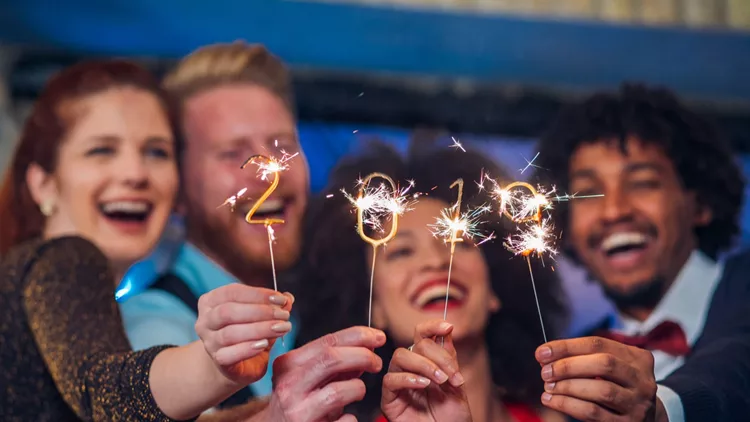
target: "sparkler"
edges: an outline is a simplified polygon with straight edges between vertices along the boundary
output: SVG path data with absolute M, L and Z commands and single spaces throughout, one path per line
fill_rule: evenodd
M 458 187 L 458 197 L 456 203 L 449 207 L 442 210 L 440 217 L 436 217 L 436 223 L 428 225 L 434 236 L 443 238 L 445 243 L 450 243 L 450 254 L 446 290 L 445 304 L 444 309 L 444 321 L 447 317 L 450 283 L 456 243 L 463 242 L 465 237 L 472 239 L 476 237 L 485 237 L 476 229 L 481 222 L 480 218 L 482 214 L 490 211 L 490 206 L 484 206 L 462 213 L 460 209 L 461 207 L 464 183 L 463 179 L 457 179 L 449 188 Z
M 371 327 L 373 287 L 376 260 L 378 247 L 384 245 L 395 237 L 398 230 L 398 218 L 409 209 L 411 203 L 406 195 L 409 189 L 414 186 L 414 182 L 410 180 L 408 188 L 400 190 L 390 176 L 375 171 L 363 179 L 357 181 L 359 188 L 358 196 L 354 198 L 342 189 L 343 193 L 355 207 L 357 212 L 357 232 L 363 241 L 371 245 L 373 249 L 370 283 L 370 294 L 368 316 L 368 327 Z M 365 226 L 376 232 L 384 232 L 382 222 L 390 215 L 391 224 L 390 231 L 379 239 L 372 238 L 365 231 Z M 380 178 L 385 180 L 388 184 L 381 184 L 377 187 L 368 191 L 370 183 L 374 178 Z
M 284 224 L 284 219 L 275 218 L 253 219 L 253 216 L 257 211 L 261 205 L 275 190 L 278 186 L 280 177 L 279 173 L 289 168 L 287 162 L 299 154 L 287 154 L 282 150 L 282 157 L 278 159 L 261 155 L 254 155 L 250 157 L 240 166 L 242 170 L 249 164 L 257 165 L 257 170 L 261 180 L 268 180 L 270 175 L 272 177 L 271 184 L 259 198 L 248 212 L 245 217 L 246 222 L 250 224 L 263 224 L 266 228 L 269 247 L 274 290 L 278 291 L 277 279 L 275 267 L 275 262 L 273 249 L 274 235 L 273 224 Z M 236 194 L 227 199 L 223 205 L 229 204 L 233 210 L 238 200 L 246 193 L 247 189 L 243 188 Z
M 536 188 L 527 182 L 516 181 L 502 187 L 494 180 L 483 174 L 483 179 L 480 183 L 480 188 L 484 186 L 484 180 L 490 181 L 493 185 L 493 190 L 489 193 L 500 203 L 500 212 L 516 224 L 524 225 L 525 228 L 518 227 L 519 234 L 509 236 L 504 244 L 506 248 L 515 254 L 526 258 L 543 336 L 546 344 L 547 339 L 530 259 L 532 254 L 536 254 L 538 258 L 542 259 L 545 253 L 551 256 L 557 253 L 552 244 L 552 226 L 549 218 L 544 219 L 543 212 L 553 209 L 552 203 L 587 198 L 599 197 L 604 195 L 593 195 L 579 196 L 575 194 L 555 195 L 555 188 L 546 191 L 541 187 Z M 533 166 L 533 158 L 526 167 Z

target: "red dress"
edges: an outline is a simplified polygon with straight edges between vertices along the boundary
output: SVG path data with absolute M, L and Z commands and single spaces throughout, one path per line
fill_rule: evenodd
M 506 402 L 506 407 L 515 422 L 542 422 L 542 420 L 530 407 L 523 404 L 507 404 Z M 385 417 L 381 415 L 375 422 L 389 422 Z

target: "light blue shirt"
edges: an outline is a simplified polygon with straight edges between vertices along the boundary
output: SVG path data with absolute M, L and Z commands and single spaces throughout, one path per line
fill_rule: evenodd
M 167 344 L 184 345 L 199 340 L 194 328 L 198 316 L 178 298 L 162 290 L 151 289 L 126 298 L 119 304 L 126 332 L 134 350 L 140 350 L 154 346 Z M 216 288 L 239 281 L 189 243 L 182 243 L 172 264 L 170 271 L 182 280 L 194 295 L 198 297 Z M 296 335 L 296 324 L 292 315 L 292 331 L 286 334 L 283 341 L 276 341 L 270 353 L 269 369 L 264 377 L 249 387 L 257 398 L 268 395 L 272 393 L 272 364 L 274 359 L 292 349 Z

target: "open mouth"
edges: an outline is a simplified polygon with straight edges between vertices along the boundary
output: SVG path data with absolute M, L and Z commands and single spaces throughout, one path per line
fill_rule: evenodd
M 150 215 L 153 209 L 153 203 L 143 200 L 120 200 L 118 201 L 105 202 L 99 204 L 99 209 L 103 216 L 111 222 L 120 223 L 142 223 L 146 221 Z
M 264 219 L 269 218 L 280 219 L 284 218 L 286 209 L 289 201 L 278 199 L 268 199 L 262 203 L 253 216 L 254 219 Z M 236 210 L 244 217 L 250 210 L 255 203 L 255 201 L 245 201 Z
M 606 258 L 611 262 L 617 264 L 633 264 L 641 258 L 652 240 L 652 236 L 638 232 L 619 232 L 607 236 L 601 243 L 600 247 Z
M 446 289 L 447 279 L 429 281 L 424 284 L 412 295 L 411 300 L 412 305 L 422 311 L 430 312 L 435 311 L 443 311 L 446 304 Z M 452 281 L 448 290 L 448 308 L 463 306 L 468 295 L 468 290 L 460 282 Z

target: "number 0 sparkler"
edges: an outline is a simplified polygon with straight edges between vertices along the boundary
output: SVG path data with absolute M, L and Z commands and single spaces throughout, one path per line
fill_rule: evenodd
M 371 326 L 372 318 L 372 302 L 375 268 L 378 248 L 393 239 L 397 233 L 399 217 L 407 210 L 408 203 L 406 195 L 407 191 L 414 185 L 412 181 L 405 190 L 400 190 L 390 176 L 375 171 L 363 179 L 358 181 L 359 189 L 356 199 L 352 197 L 343 190 L 344 194 L 355 207 L 357 214 L 357 232 L 362 240 L 371 245 L 373 249 L 370 282 L 370 291 L 368 315 L 368 326 Z M 390 216 L 391 226 L 389 232 L 384 236 L 378 239 L 370 237 L 365 230 L 365 225 L 377 232 L 382 230 L 381 219 Z M 378 188 L 367 190 L 374 178 L 384 179 L 388 186 L 381 184 Z

